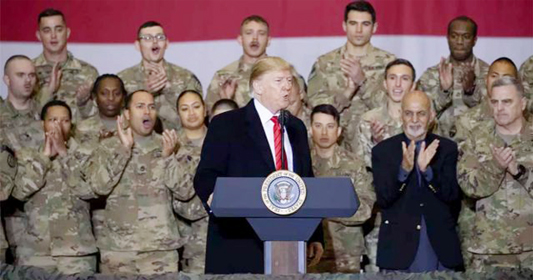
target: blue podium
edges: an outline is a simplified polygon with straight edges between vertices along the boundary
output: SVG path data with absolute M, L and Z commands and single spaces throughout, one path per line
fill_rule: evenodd
M 349 177 L 321 178 L 303 178 L 307 191 L 306 200 L 298 211 L 290 215 L 279 215 L 271 212 L 262 201 L 261 187 L 265 178 L 243 178 L 225 177 L 218 178 L 215 187 L 211 209 L 216 217 L 237 217 L 246 218 L 258 236 L 264 243 L 265 274 L 279 275 L 296 274 L 306 274 L 306 243 L 310 238 L 323 218 L 348 217 L 353 216 L 360 205 L 353 185 Z

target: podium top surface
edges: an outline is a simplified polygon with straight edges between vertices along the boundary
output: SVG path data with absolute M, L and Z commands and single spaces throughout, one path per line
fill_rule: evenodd
M 339 177 L 303 178 L 307 189 L 307 197 L 302 207 L 295 213 L 285 216 L 281 216 L 274 213 L 267 209 L 262 200 L 261 193 L 261 187 L 265 178 L 250 177 L 246 178 L 224 177 L 219 177 L 216 183 L 213 202 L 211 208 L 217 217 L 271 218 L 277 217 L 294 218 L 317 218 L 340 217 L 350 217 L 355 213 L 359 206 L 359 202 L 353 186 L 349 177 Z

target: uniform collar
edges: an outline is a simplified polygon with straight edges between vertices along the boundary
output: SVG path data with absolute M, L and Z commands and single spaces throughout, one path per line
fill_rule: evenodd
M 369 42 L 369 46 L 366 54 L 363 56 L 361 57 L 367 57 L 371 55 L 371 54 L 375 52 L 375 47 L 370 43 Z M 347 48 L 348 42 L 347 42 L 340 48 L 339 52 L 341 59 L 347 52 Z
M 248 64 L 244 63 L 244 55 L 243 55 L 239 58 L 238 65 L 238 72 L 247 72 L 251 71 L 253 64 Z
M 30 106 L 28 110 L 20 111 L 15 108 L 9 100 L 10 99 L 6 99 L 1 106 L 5 107 L 4 108 L 3 112 L 7 112 L 11 119 L 15 119 L 22 116 L 30 117 L 33 119 L 38 120 L 37 106 L 34 100 L 30 100 Z
M 67 52 L 67 60 L 60 65 L 60 68 L 63 69 L 75 70 L 79 70 L 83 67 L 81 67 L 81 63 L 76 59 L 74 57 L 71 52 Z M 53 64 L 47 61 L 44 55 L 44 53 L 41 53 L 34 61 L 35 66 L 38 67 L 38 66 L 53 65 Z
M 327 166 L 332 169 L 338 168 L 340 167 L 341 159 L 342 161 L 341 149 L 338 144 L 334 144 L 334 148 L 333 146 L 334 151 L 331 157 L 326 159 L 327 158 L 321 158 L 318 154 L 316 150 L 316 148 L 312 149 L 311 150 L 311 154 L 312 158 L 316 160 L 318 159 L 323 162 L 326 162 Z
M 511 142 L 510 146 L 514 146 L 520 143 L 525 142 L 533 142 L 533 124 L 531 121 L 527 121 L 525 120 L 523 124 L 522 128 L 519 134 L 515 135 L 515 136 Z M 493 119 L 489 121 L 490 127 L 491 127 L 493 131 L 492 132 L 493 138 L 499 143 L 503 145 L 504 144 L 504 140 L 499 136 L 499 134 L 496 129 L 496 124 L 494 120 L 495 119 Z
M 155 150 L 160 149 L 162 149 L 161 136 L 160 136 L 154 131 L 153 130 L 152 134 L 141 141 L 135 141 L 133 149 L 139 151 L 143 153 L 148 153 Z

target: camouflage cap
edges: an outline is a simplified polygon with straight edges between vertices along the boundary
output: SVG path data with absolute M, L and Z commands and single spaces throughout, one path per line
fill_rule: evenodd
M 13 179 L 15 178 L 17 167 L 17 162 L 15 158 L 15 155 L 12 149 L 5 145 L 1 145 L 3 146 L 0 146 L 0 173 Z

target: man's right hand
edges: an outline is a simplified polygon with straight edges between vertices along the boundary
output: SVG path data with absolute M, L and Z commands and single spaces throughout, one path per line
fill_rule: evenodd
M 233 100 L 234 97 L 236 92 L 238 82 L 237 79 L 233 79 L 230 77 L 221 85 L 219 93 L 221 99 L 229 99 Z
M 165 69 L 162 67 L 148 62 L 145 66 L 148 71 L 147 77 L 145 81 L 145 86 L 148 91 L 152 93 L 156 93 L 166 87 L 170 84 L 167 77 Z
M 372 140 L 374 144 L 376 144 L 382 141 L 384 137 L 385 129 L 385 125 L 378 120 L 372 120 L 371 123 L 371 128 Z
M 46 96 L 46 100 L 47 100 L 51 99 L 54 93 L 59 89 L 61 81 L 62 74 L 62 70 L 60 69 L 59 62 L 54 63 L 54 64 L 48 80 L 44 85 L 42 89 L 41 89 L 45 96 Z
M 453 85 L 453 67 L 452 63 L 447 63 L 445 62 L 445 58 L 441 57 L 441 60 L 438 67 L 440 84 L 442 90 L 446 91 L 450 90 Z
M 406 142 L 402 142 L 403 157 L 402 161 L 401 166 L 404 170 L 408 172 L 412 171 L 414 165 L 415 147 L 416 149 L 415 141 L 411 141 L 411 142 L 407 148 Z
M 357 85 L 359 85 L 363 83 L 366 78 L 361 66 L 360 59 L 358 58 L 353 58 L 349 57 L 347 58 L 342 58 L 340 62 L 341 71 L 348 77 L 352 79 L 353 82 Z
M 516 162 L 513 150 L 509 147 L 494 147 L 491 143 L 490 147 L 492 152 L 493 157 L 493 161 L 494 159 L 500 168 L 504 169 L 508 169 L 510 165 L 513 162 L 516 166 Z
M 117 132 L 120 140 L 122 144 L 125 148 L 130 149 L 132 148 L 134 143 L 132 129 L 131 131 L 131 127 L 129 127 L 125 130 L 123 129 L 124 127 L 124 117 L 120 114 L 117 118 Z

